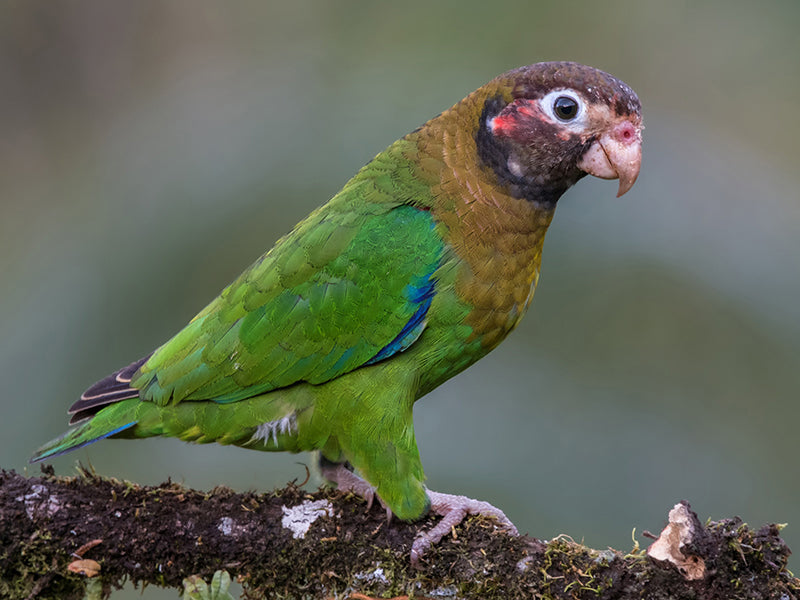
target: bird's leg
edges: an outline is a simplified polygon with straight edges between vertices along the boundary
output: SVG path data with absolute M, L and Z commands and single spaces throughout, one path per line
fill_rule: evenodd
M 501 527 L 513 535 L 518 535 L 518 530 L 502 511 L 487 502 L 476 500 L 463 496 L 435 492 L 428 490 L 427 494 L 430 504 L 430 512 L 442 517 L 441 521 L 429 530 L 418 535 L 413 542 L 411 552 L 411 564 L 417 567 L 421 558 L 431 546 L 437 543 L 469 515 L 480 515 L 496 519 Z M 330 482 L 335 484 L 340 491 L 354 493 L 367 501 L 367 511 L 371 508 L 373 502 L 376 497 L 386 511 L 387 521 L 391 520 L 392 512 L 376 492 L 374 487 L 351 470 L 348 463 L 336 463 L 321 457 L 319 463 L 323 477 Z
M 330 482 L 336 484 L 338 490 L 345 492 L 351 492 L 365 499 L 367 503 L 367 510 L 369 511 L 376 496 L 374 487 L 357 475 L 348 467 L 349 463 L 336 463 L 321 457 L 319 463 L 322 476 Z M 379 503 L 387 510 L 387 520 L 391 518 L 392 513 L 378 496 Z
M 412 544 L 411 557 L 411 562 L 414 567 L 419 566 L 419 560 L 432 545 L 437 543 L 468 515 L 482 515 L 496 519 L 503 528 L 513 535 L 518 535 L 518 530 L 502 511 L 487 502 L 479 501 L 463 496 L 434 492 L 429 490 L 427 493 L 430 500 L 430 511 L 438 515 L 442 516 L 442 520 L 429 530 L 418 535 Z

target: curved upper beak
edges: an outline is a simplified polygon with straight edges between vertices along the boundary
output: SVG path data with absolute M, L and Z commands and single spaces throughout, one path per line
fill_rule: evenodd
M 619 179 L 619 186 L 617 197 L 622 196 L 633 186 L 639 174 L 641 163 L 641 151 L 642 141 L 641 134 L 642 126 L 626 119 L 616 124 L 597 139 L 584 154 L 578 163 L 578 168 L 589 174 L 605 179 Z

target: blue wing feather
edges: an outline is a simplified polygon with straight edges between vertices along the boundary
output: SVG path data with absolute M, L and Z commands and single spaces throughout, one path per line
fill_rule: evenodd
M 418 339 L 425 327 L 425 319 L 435 293 L 435 282 L 430 274 L 417 284 L 406 285 L 406 294 L 410 302 L 420 304 L 418 308 L 400 332 L 390 343 L 385 346 L 372 358 L 364 364 L 368 365 L 373 364 L 405 350 L 409 347 Z

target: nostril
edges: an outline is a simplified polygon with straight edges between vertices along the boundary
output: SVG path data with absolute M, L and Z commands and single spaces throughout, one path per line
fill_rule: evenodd
M 615 130 L 615 137 L 620 141 L 624 143 L 629 143 L 635 140 L 637 135 L 636 129 L 631 123 L 626 121 L 618 125 Z

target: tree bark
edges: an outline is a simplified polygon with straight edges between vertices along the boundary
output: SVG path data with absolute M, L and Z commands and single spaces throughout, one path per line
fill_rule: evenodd
M 88 582 L 107 595 L 126 581 L 181 589 L 185 578 L 194 574 L 209 582 L 216 571 L 224 570 L 241 581 L 248 598 L 344 599 L 373 597 L 486 599 L 547 598 L 593 599 L 630 598 L 758 598 L 793 599 L 800 595 L 800 582 L 785 569 L 790 552 L 773 524 L 755 531 L 736 518 L 701 525 L 686 503 L 676 506 L 652 556 L 638 550 L 628 554 L 591 550 L 563 536 L 547 542 L 524 536 L 511 538 L 488 519 L 471 518 L 424 556 L 420 569 L 412 569 L 408 556 L 415 535 L 432 524 L 428 518 L 414 524 L 386 520 L 379 505 L 367 511 L 363 500 L 328 490 L 308 493 L 295 485 L 266 494 L 240 493 L 221 487 L 204 494 L 169 482 L 153 488 L 101 477 L 85 471 L 73 478 L 56 477 L 49 468 L 39 477 L 26 478 L 14 472 L 0 471 L 0 597 L 13 600 L 32 598 L 82 599 Z

